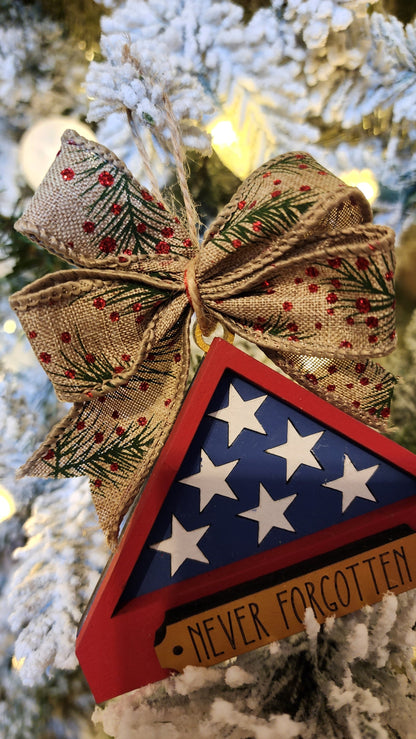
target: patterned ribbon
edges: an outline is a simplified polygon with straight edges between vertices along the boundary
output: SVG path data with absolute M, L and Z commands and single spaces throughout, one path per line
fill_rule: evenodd
M 371 224 L 371 210 L 361 191 L 346 186 L 307 154 L 293 153 L 278 157 L 259 168 L 243 184 L 213 224 L 198 249 L 179 219 L 135 181 L 125 165 L 106 149 L 67 130 L 59 154 L 16 228 L 35 242 L 80 268 L 57 272 L 34 282 L 10 298 L 36 355 L 52 381 L 58 398 L 75 404 L 21 470 L 20 475 L 66 477 L 88 474 L 100 522 L 112 547 L 116 544 L 119 525 L 160 451 L 183 400 L 189 364 L 189 321 L 194 308 L 205 331 L 217 322 L 257 345 L 294 379 L 353 415 L 376 426 L 388 417 L 394 378 L 369 358 L 385 354 L 394 349 L 394 234 L 389 228 Z

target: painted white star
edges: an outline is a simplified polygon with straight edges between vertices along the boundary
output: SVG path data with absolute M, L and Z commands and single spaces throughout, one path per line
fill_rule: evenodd
M 228 423 L 228 446 L 231 446 L 243 429 L 251 430 L 263 434 L 267 433 L 261 424 L 254 415 L 268 395 L 259 396 L 250 400 L 244 400 L 239 394 L 232 384 L 230 384 L 229 393 L 228 406 L 208 415 Z
M 337 479 L 324 483 L 323 486 L 342 492 L 342 512 L 344 512 L 354 500 L 357 496 L 374 502 L 378 502 L 367 486 L 367 482 L 380 465 L 376 465 L 361 470 L 357 470 L 346 453 L 344 456 L 344 465 L 343 476 Z
M 286 481 L 288 481 L 301 464 L 315 468 L 323 469 L 312 451 L 313 447 L 321 437 L 324 431 L 317 432 L 306 436 L 301 436 L 290 420 L 288 418 L 287 437 L 287 441 L 283 444 L 266 450 L 266 452 L 282 457 L 286 459 Z
M 246 511 L 238 514 L 238 515 L 258 522 L 258 543 L 259 545 L 273 527 L 280 528 L 289 531 L 296 532 L 284 514 L 286 510 L 297 496 L 294 494 L 281 499 L 275 500 L 272 498 L 262 484 L 260 484 L 259 499 L 258 507 Z
M 158 543 L 151 545 L 151 548 L 171 555 L 171 575 L 172 577 L 187 558 L 201 562 L 209 563 L 209 561 L 197 545 L 200 540 L 209 528 L 209 525 L 188 532 L 181 524 L 176 517 L 172 514 L 172 533 L 171 537 Z
M 220 465 L 215 465 L 211 460 L 205 451 L 201 448 L 201 463 L 199 472 L 182 479 L 179 482 L 199 488 L 200 492 L 200 511 L 202 511 L 210 501 L 214 495 L 219 495 L 230 498 L 238 499 L 226 481 L 226 479 L 238 462 L 240 460 L 236 460 Z

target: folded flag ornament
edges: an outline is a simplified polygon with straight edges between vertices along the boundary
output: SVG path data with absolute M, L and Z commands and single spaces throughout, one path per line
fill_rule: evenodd
M 304 630 L 305 609 L 310 607 L 320 624 L 328 617 L 339 617 L 381 600 L 388 591 L 398 594 L 416 586 L 416 456 L 218 337 L 203 361 L 168 438 L 126 526 L 120 542 L 90 602 L 77 637 L 76 654 L 97 702 L 161 679 L 189 665 L 212 665 Z
M 280 367 L 300 384 L 365 422 L 378 426 L 388 417 L 394 378 L 372 359 L 394 349 L 394 235 L 390 228 L 373 224 L 370 207 L 361 192 L 344 184 L 306 153 L 290 153 L 269 161 L 245 180 L 198 245 L 176 215 L 134 179 L 122 161 L 105 148 L 68 130 L 63 136 L 61 150 L 16 228 L 34 241 L 79 268 L 46 275 L 10 298 L 35 353 L 53 383 L 58 398 L 75 404 L 20 471 L 21 475 L 65 477 L 89 475 L 99 522 L 114 548 L 122 519 L 162 449 L 183 400 L 189 365 L 189 321 L 194 310 L 204 335 L 218 322 L 230 331 L 258 345 Z

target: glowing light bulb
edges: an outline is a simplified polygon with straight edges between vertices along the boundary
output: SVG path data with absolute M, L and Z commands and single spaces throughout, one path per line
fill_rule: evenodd
M 13 498 L 7 489 L 0 485 L 0 522 L 4 521 L 11 517 L 14 513 L 16 509 L 15 503 Z
M 19 147 L 19 162 L 24 176 L 27 182 L 33 190 L 37 188 L 46 174 L 60 147 L 61 136 L 66 129 L 73 129 L 89 140 L 97 141 L 94 133 L 87 125 L 72 117 L 54 115 L 40 120 L 25 132 L 21 139 Z
M 237 142 L 237 135 L 232 125 L 231 121 L 227 120 L 221 120 L 216 123 L 210 131 L 212 138 L 212 142 L 214 147 L 222 147 L 229 146 Z
M 12 319 L 8 319 L 4 322 L 3 327 L 3 331 L 8 334 L 13 334 L 16 330 L 17 326 L 16 322 Z
M 356 187 L 361 190 L 371 205 L 375 201 L 379 194 L 379 189 L 378 184 L 371 170 L 367 168 L 362 170 L 355 169 L 341 174 L 341 179 L 347 184 L 351 186 Z
M 25 661 L 25 657 L 18 659 L 14 654 L 11 661 L 12 667 L 12 668 L 18 671 L 21 669 Z

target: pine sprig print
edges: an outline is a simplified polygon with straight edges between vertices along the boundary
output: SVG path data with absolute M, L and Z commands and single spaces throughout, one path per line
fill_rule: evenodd
M 184 237 L 185 233 L 178 219 L 167 212 L 163 203 L 155 200 L 153 196 L 124 172 L 110 163 L 104 163 L 101 157 L 96 155 L 96 164 L 88 166 L 91 162 L 91 156 L 80 162 L 80 166 L 88 164 L 77 176 L 79 183 L 85 182 L 86 188 L 81 192 L 82 199 L 87 197 L 92 201 L 88 209 L 88 219 L 84 224 L 84 231 L 97 241 L 97 259 L 104 258 L 109 255 L 135 255 L 146 256 L 158 254 L 184 255 L 188 246 Z

